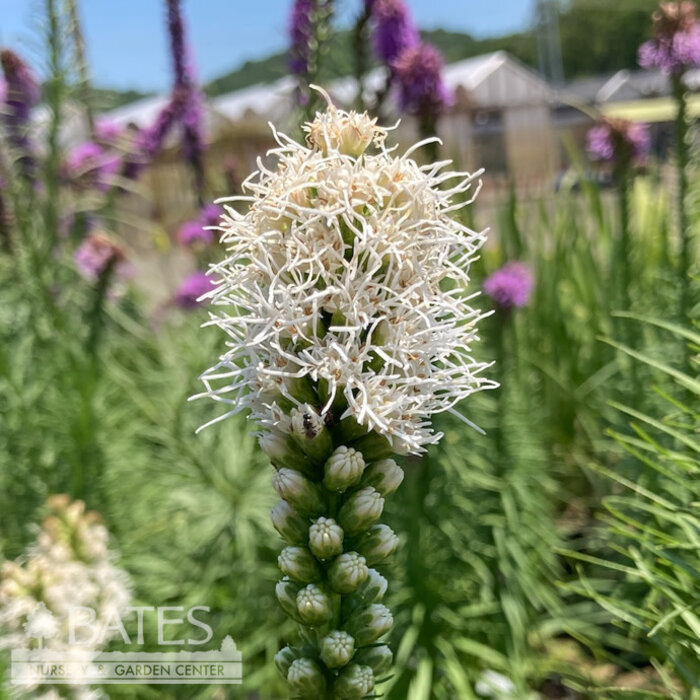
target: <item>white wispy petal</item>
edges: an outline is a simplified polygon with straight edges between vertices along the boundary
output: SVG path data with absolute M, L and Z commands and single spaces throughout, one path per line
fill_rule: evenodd
M 230 339 L 217 364 L 202 375 L 206 396 L 236 407 L 225 416 L 244 410 L 262 426 L 277 427 L 282 419 L 281 403 L 300 404 L 290 383 L 307 377 L 314 382 L 325 380 L 330 396 L 322 410 L 327 411 L 340 394 L 348 406 L 343 416 L 352 415 L 361 425 L 385 435 L 398 452 L 419 453 L 442 437 L 431 429 L 431 414 L 455 410 L 454 405 L 474 392 L 495 385 L 481 374 L 489 365 L 471 356 L 480 312 L 470 306 L 469 267 L 485 239 L 485 232 L 476 232 L 451 218 L 451 213 L 473 201 L 480 186 L 479 173 L 449 172 L 450 160 L 421 166 L 410 156 L 429 141 L 418 143 L 401 156 L 382 145 L 386 133 L 365 115 L 349 114 L 331 107 L 306 127 L 308 147 L 272 129 L 278 145 L 267 154 L 277 162 L 272 168 L 258 160 L 258 170 L 243 183 L 247 195 L 218 200 L 228 205 L 219 230 L 229 255 L 210 270 L 218 285 L 208 296 L 211 302 L 210 324 L 218 325 Z M 242 202 L 249 210 L 242 214 L 229 205 Z M 361 152 L 373 141 L 377 148 L 374 154 Z M 444 280 L 451 280 L 449 292 L 440 288 Z M 359 142 L 358 155 L 348 155 Z

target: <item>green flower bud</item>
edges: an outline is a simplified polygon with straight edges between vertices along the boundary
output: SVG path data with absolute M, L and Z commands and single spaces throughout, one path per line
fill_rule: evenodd
M 389 457 L 395 453 L 400 452 L 401 448 L 392 446 L 388 439 L 375 431 L 372 431 L 351 442 L 351 446 L 365 454 L 372 455 L 374 459 L 380 460 Z
M 355 639 L 356 645 L 363 646 L 373 643 L 389 630 L 393 624 L 393 618 L 389 609 L 385 605 L 375 603 L 360 609 L 353 614 L 344 627 Z
M 331 395 L 333 398 L 329 411 L 334 415 L 341 415 L 347 407 L 347 401 L 344 395 L 342 387 L 336 387 L 336 392 L 332 394 L 330 385 L 327 379 L 319 378 L 318 385 L 318 392 L 319 398 L 325 406 L 331 399 Z
M 284 467 L 304 472 L 309 470 L 308 458 L 303 455 L 296 446 L 292 437 L 276 431 L 267 431 L 257 439 L 261 448 L 268 456 L 273 465 L 277 467 Z
M 353 593 L 368 576 L 369 571 L 364 558 L 356 552 L 346 552 L 335 559 L 328 570 L 328 579 L 332 589 L 337 592 L 343 594 Z
M 343 670 L 335 681 L 333 688 L 334 692 L 334 696 L 340 700 L 360 700 L 370 693 L 374 688 L 375 683 L 374 679 L 374 675 L 371 668 L 367 666 L 363 666 L 353 663 Z
M 309 550 L 303 547 L 295 546 L 289 546 L 284 548 L 278 557 L 278 564 L 283 573 L 288 576 L 293 580 L 303 583 L 307 583 L 321 579 L 321 572 L 318 563 Z
M 326 690 L 326 678 L 317 663 L 311 659 L 305 658 L 301 658 L 293 661 L 288 672 L 287 679 L 290 685 L 293 694 L 306 700 L 313 700 L 324 697 Z
M 283 467 L 275 473 L 272 483 L 277 493 L 302 515 L 319 516 L 325 509 L 325 504 L 321 487 L 311 481 L 297 471 Z
M 320 644 L 320 658 L 329 669 L 338 668 L 344 666 L 352 659 L 355 649 L 354 639 L 345 631 L 335 630 L 324 637 Z
M 279 651 L 278 651 L 274 658 L 275 665 L 282 675 L 286 680 L 289 669 L 294 660 L 300 657 L 300 653 L 288 646 L 286 646 Z
M 338 520 L 347 535 L 352 536 L 356 535 L 372 526 L 378 520 L 382 513 L 384 500 L 379 493 L 372 487 L 365 487 L 352 494 L 340 509 Z
M 300 590 L 296 598 L 296 606 L 299 618 L 306 624 L 310 626 L 318 626 L 327 623 L 330 619 L 332 615 L 332 602 L 327 592 L 321 586 L 314 584 L 310 584 Z
M 404 472 L 396 463 L 393 459 L 385 459 L 372 463 L 365 471 L 361 483 L 364 486 L 373 486 L 381 495 L 385 497 L 396 491 L 404 479 Z
M 333 450 L 332 439 L 323 419 L 311 405 L 306 404 L 297 409 L 293 409 L 291 413 L 292 436 L 303 452 L 310 458 L 318 463 L 322 463 Z
M 301 621 L 297 608 L 296 599 L 301 587 L 287 578 L 284 578 L 277 583 L 275 592 L 280 605 L 285 612 L 296 621 Z
M 273 525 L 280 535 L 290 544 L 303 544 L 307 541 L 309 529 L 308 521 L 301 516 L 284 500 L 280 500 L 272 509 L 270 513 Z
M 381 346 L 386 344 L 391 335 L 391 327 L 389 323 L 386 319 L 382 319 L 374 328 L 371 334 L 371 338 L 368 342 L 375 346 Z
M 390 648 L 386 645 L 364 647 L 358 651 L 354 659 L 356 663 L 366 666 L 369 666 L 377 677 L 389 671 L 393 662 L 393 654 Z
M 362 475 L 365 465 L 362 455 L 354 449 L 340 446 L 333 453 L 326 462 L 324 468 L 324 477 L 323 482 L 327 489 L 334 491 L 341 492 L 358 483 Z
M 368 431 L 366 427 L 359 424 L 353 416 L 348 416 L 342 419 L 335 430 L 337 434 L 338 442 L 346 444 L 364 436 L 368 435 Z
M 390 527 L 384 524 L 379 524 L 374 526 L 366 532 L 362 534 L 356 544 L 357 551 L 364 556 L 369 565 L 374 565 L 384 560 L 395 551 L 399 543 L 399 538 Z
M 362 585 L 353 594 L 344 596 L 342 600 L 342 612 L 343 618 L 347 619 L 358 609 L 380 600 L 386 592 L 388 585 L 387 580 L 374 569 L 369 569 L 368 577 Z
M 343 552 L 343 542 L 344 534 L 342 529 L 333 519 L 322 517 L 316 520 L 308 530 L 309 544 L 312 553 L 320 559 L 328 559 Z
M 307 375 L 303 377 L 284 377 L 284 384 L 290 396 L 294 397 L 299 403 L 307 403 L 312 405 L 316 404 L 318 400 L 311 381 Z
M 370 568 L 368 578 L 363 587 L 362 594 L 367 603 L 375 602 L 382 599 L 386 592 L 388 587 L 388 582 L 386 578 L 374 569 Z

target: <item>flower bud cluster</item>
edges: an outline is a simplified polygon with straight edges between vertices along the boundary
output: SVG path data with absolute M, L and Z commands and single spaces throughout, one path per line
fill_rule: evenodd
M 385 676 L 393 661 L 389 646 L 376 643 L 392 626 L 391 612 L 379 602 L 387 591 L 387 580 L 371 566 L 383 563 L 397 547 L 399 540 L 391 528 L 378 522 L 383 510 L 385 498 L 394 492 L 403 481 L 403 471 L 392 458 L 373 459 L 371 454 L 350 445 L 336 444 L 350 437 L 355 445 L 363 444 L 364 431 L 345 424 L 342 428 L 329 427 L 319 406 L 307 402 L 285 414 L 278 410 L 275 430 L 264 434 L 260 441 L 276 468 L 272 484 L 281 498 L 270 511 L 273 525 L 286 544 L 277 560 L 284 577 L 277 583 L 276 594 L 281 607 L 299 624 L 304 644 L 299 647 L 286 647 L 277 654 L 275 662 L 294 694 L 303 697 L 361 698 L 374 690 L 376 679 Z
M 116 613 L 124 614 L 131 600 L 130 585 L 127 573 L 113 564 L 114 553 L 108 549 L 108 533 L 96 512 L 85 512 L 84 502 L 70 501 L 67 496 L 57 495 L 50 498 L 47 504 L 48 515 L 43 522 L 36 541 L 18 562 L 5 561 L 0 572 L 0 627 L 6 633 L 0 637 L 0 648 L 16 648 L 41 644 L 42 648 L 59 651 L 66 660 L 78 663 L 94 655 L 110 637 L 108 630 L 116 631 L 112 623 Z M 99 646 L 83 645 L 79 648 L 69 643 L 68 625 L 70 609 L 82 605 L 95 611 L 94 628 L 104 630 Z

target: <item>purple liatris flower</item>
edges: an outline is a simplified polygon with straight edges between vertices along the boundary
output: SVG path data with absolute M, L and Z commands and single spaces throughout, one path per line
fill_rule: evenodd
M 200 219 L 204 226 L 215 226 L 219 223 L 222 213 L 222 209 L 219 205 L 211 203 L 204 206 L 200 213 Z
M 420 42 L 419 33 L 413 22 L 406 4 L 401 0 L 375 0 L 370 4 L 374 25 L 373 36 L 372 36 L 374 51 L 381 60 L 391 67 L 396 59 L 407 49 L 416 47 Z
M 192 309 L 196 308 L 201 304 L 200 297 L 209 292 L 214 288 L 215 284 L 211 277 L 204 272 L 198 271 L 188 276 L 180 285 L 175 295 L 175 302 L 180 308 L 187 309 Z
M 178 121 L 184 109 L 183 98 L 182 93 L 176 93 L 166 106 L 162 108 L 152 125 L 142 130 L 138 136 L 139 150 L 148 161 L 160 151 L 167 136 L 171 129 Z
M 503 310 L 509 310 L 526 306 L 530 297 L 534 284 L 534 280 L 527 266 L 520 262 L 513 262 L 507 264 L 495 272 L 486 279 L 483 286 L 484 291 L 493 299 L 497 306 Z
M 700 66 L 700 25 L 697 20 L 695 3 L 687 0 L 679 2 L 662 2 L 653 16 L 654 26 L 654 37 L 640 47 L 638 59 L 641 66 L 645 68 L 656 68 L 667 74 L 681 74 L 687 69 Z
M 116 154 L 108 152 L 95 142 L 89 141 L 81 144 L 70 151 L 62 167 L 63 174 L 73 185 L 82 188 L 94 187 L 101 191 L 106 191 L 110 185 L 110 177 L 118 172 L 121 166 L 121 159 Z
M 31 145 L 28 135 L 30 111 L 38 103 L 40 95 L 39 85 L 33 73 L 17 54 L 9 50 L 3 50 L 0 54 L 0 60 L 5 78 L 3 103 L 0 107 L 0 118 L 7 132 L 8 140 L 19 153 L 19 166 L 24 175 L 31 179 L 33 175 L 34 162 Z
M 294 0 L 290 17 L 289 25 L 290 49 L 288 63 L 290 71 L 298 76 L 306 73 L 308 69 L 310 46 L 314 28 L 312 16 L 314 9 L 314 0 Z
M 453 95 L 444 84 L 441 74 L 443 66 L 443 60 L 438 50 L 430 44 L 424 43 L 404 50 L 393 63 L 395 74 L 399 89 L 399 97 L 401 108 L 411 114 L 435 116 L 453 103 Z
M 95 139 L 106 144 L 112 144 L 118 141 L 123 134 L 123 130 L 121 126 L 112 120 L 105 118 L 98 118 L 95 123 Z
M 208 245 L 212 242 L 213 238 L 212 232 L 204 229 L 200 221 L 196 220 L 191 220 L 183 223 L 178 230 L 177 235 L 178 240 L 183 246 L 192 247 L 199 245 Z
M 32 71 L 17 54 L 9 50 L 3 50 L 0 54 L 0 59 L 6 82 L 6 88 L 4 98 L 8 117 L 24 124 L 28 119 L 30 111 L 39 101 L 40 93 L 39 85 Z
M 170 38 L 171 54 L 173 64 L 175 83 L 176 86 L 183 86 L 191 83 L 190 67 L 188 66 L 187 55 L 184 33 L 184 25 L 181 12 L 180 0 L 167 0 L 168 12 L 168 29 Z
M 221 214 L 221 209 L 218 205 L 212 204 L 208 204 L 202 208 L 197 219 L 183 223 L 177 234 L 178 240 L 182 245 L 190 247 L 200 245 L 209 245 L 214 241 L 215 237 L 214 232 L 207 229 L 218 224 Z
M 128 269 L 126 262 L 126 257 L 123 249 L 103 233 L 92 233 L 86 237 L 76 251 L 74 259 L 79 272 L 88 280 L 94 281 L 100 278 L 110 268 L 124 275 Z
M 185 156 L 194 170 L 197 187 L 200 194 L 204 184 L 204 177 L 202 161 L 203 147 L 202 119 L 203 113 L 201 96 L 197 90 L 194 75 L 194 69 L 190 60 L 185 38 L 185 29 L 181 11 L 180 0 L 167 0 L 168 10 L 168 21 L 174 76 L 173 102 L 181 102 L 181 108 L 177 113 L 182 125 Z
M 587 136 L 587 151 L 593 160 L 618 164 L 642 164 L 648 155 L 650 148 L 650 137 L 648 125 L 616 119 L 606 119 L 591 129 Z

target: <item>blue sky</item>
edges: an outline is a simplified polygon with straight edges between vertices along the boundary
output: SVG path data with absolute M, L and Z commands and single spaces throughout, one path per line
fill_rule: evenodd
M 80 4 L 93 80 L 99 86 L 148 90 L 165 90 L 169 82 L 169 74 L 163 0 L 82 0 Z M 185 15 L 200 77 L 206 80 L 237 67 L 246 60 L 264 57 L 286 47 L 285 29 L 291 0 L 184 0 Z M 523 28 L 530 22 L 533 0 L 407 0 L 420 28 L 441 28 L 468 32 L 476 36 L 487 36 Z M 21 50 L 33 57 L 41 52 L 40 41 L 36 28 L 41 19 L 41 3 L 36 0 L 0 0 L 0 44 Z M 336 0 L 341 17 L 351 17 L 361 4 L 361 0 Z

